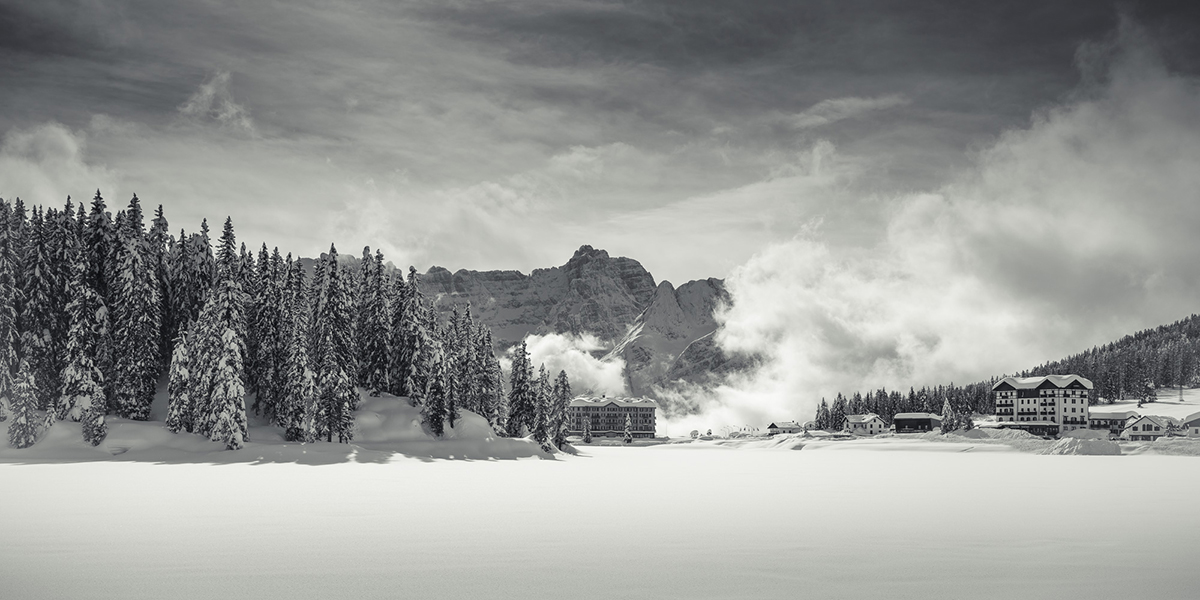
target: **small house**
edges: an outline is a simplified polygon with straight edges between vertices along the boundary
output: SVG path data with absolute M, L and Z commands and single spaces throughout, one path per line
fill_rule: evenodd
M 879 415 L 872 413 L 860 415 L 846 415 L 844 430 L 851 434 L 860 435 L 875 435 L 887 431 L 888 426 Z
M 782 433 L 801 433 L 805 428 L 795 421 L 779 421 L 769 424 L 767 429 L 769 435 L 774 435 Z
M 1089 428 L 1093 430 L 1107 430 L 1114 435 L 1118 435 L 1130 424 L 1130 420 L 1140 416 L 1137 412 L 1130 410 L 1124 411 L 1091 411 L 1089 415 Z
M 1182 423 L 1180 433 L 1192 438 L 1200 438 L 1200 412 L 1187 417 Z
M 936 430 L 940 430 L 943 420 L 941 416 L 933 413 L 917 412 L 912 413 L 899 413 L 894 416 L 893 423 L 896 433 L 913 433 L 928 432 Z
M 1120 437 L 1131 441 L 1154 441 L 1166 435 L 1175 424 L 1171 418 L 1154 415 L 1144 415 L 1132 421 L 1122 432 Z

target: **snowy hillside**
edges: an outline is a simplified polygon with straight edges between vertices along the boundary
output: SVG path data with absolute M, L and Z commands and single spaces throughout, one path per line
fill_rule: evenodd
M 1157 391 L 1157 398 L 1154 402 L 1144 403 L 1139 409 L 1137 401 L 1120 402 L 1109 404 L 1100 404 L 1089 407 L 1093 413 L 1102 412 L 1112 412 L 1133 411 L 1140 415 L 1150 415 L 1170 417 L 1182 420 L 1194 415 L 1200 414 L 1200 388 L 1190 389 L 1184 389 L 1181 394 L 1179 389 L 1165 388 Z
M 248 441 L 243 449 L 228 451 L 222 445 L 195 434 L 169 432 L 161 420 L 135 421 L 109 416 L 109 435 L 98 447 L 91 447 L 83 442 L 79 422 L 56 422 L 31 448 L 17 449 L 6 445 L 0 446 L 0 462 L 67 462 L 108 460 L 179 463 L 248 463 L 281 462 L 308 464 L 328 464 L 351 461 L 362 462 L 385 462 L 395 455 L 420 458 L 507 459 L 548 456 L 529 440 L 498 437 L 482 417 L 464 410 L 461 420 L 440 439 L 435 439 L 421 425 L 420 409 L 410 406 L 407 399 L 390 396 L 370 397 L 360 391 L 361 404 L 355 415 L 355 437 L 351 444 L 321 442 L 310 444 L 284 441 L 282 433 L 277 427 L 251 422 Z M 6 440 L 10 420 L 0 424 L 0 432 Z

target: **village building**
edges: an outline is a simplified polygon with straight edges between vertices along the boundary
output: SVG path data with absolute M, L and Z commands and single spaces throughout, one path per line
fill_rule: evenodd
M 1129 423 L 1131 419 L 1136 418 L 1141 415 L 1134 411 L 1097 411 L 1091 410 L 1089 413 L 1089 428 L 1095 430 L 1107 430 L 1114 435 L 1119 435 Z
M 584 420 L 590 420 L 590 432 L 593 437 L 620 437 L 624 435 L 626 416 L 630 418 L 631 425 L 630 429 L 634 438 L 655 438 L 657 402 L 646 398 L 607 397 L 579 396 L 572 400 L 569 406 L 569 435 L 579 436 L 584 434 Z
M 782 433 L 799 433 L 804 431 L 804 427 L 795 421 L 778 421 L 769 424 L 767 430 L 769 435 L 774 435 Z
M 1178 421 L 1169 417 L 1153 415 L 1145 415 L 1133 420 L 1122 432 L 1120 437 L 1131 441 L 1154 441 L 1170 432 L 1178 427 Z
M 1051 435 L 1089 427 L 1089 401 L 1094 384 L 1088 379 L 1073 375 L 1049 375 L 1037 377 L 1006 377 L 995 384 L 992 389 L 998 424 L 1013 423 L 1037 423 L 1037 429 L 1055 430 Z
M 1196 413 L 1184 419 L 1181 425 L 1181 433 L 1189 437 L 1196 438 L 1200 438 L 1200 413 Z
M 879 415 L 872 413 L 861 415 L 846 415 L 844 430 L 852 434 L 859 435 L 874 435 L 888 431 L 888 426 Z
M 917 412 L 913 413 L 898 413 L 893 418 L 893 424 L 895 429 L 895 433 L 911 433 L 928 432 L 941 429 L 943 417 L 934 413 Z

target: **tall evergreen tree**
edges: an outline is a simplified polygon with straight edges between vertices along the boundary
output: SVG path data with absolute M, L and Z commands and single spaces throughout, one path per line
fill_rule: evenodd
M 38 428 L 36 387 L 33 374 L 26 360 L 22 360 L 19 366 L 12 395 L 12 421 L 9 426 L 9 444 L 16 448 L 27 448 L 33 445 L 37 440 Z
M 633 441 L 631 417 L 628 413 L 625 416 L 625 421 L 624 425 L 623 438 L 624 443 L 629 444 Z
M 14 388 L 14 376 L 18 365 L 17 298 L 20 293 L 17 287 L 14 272 L 15 268 L 10 225 L 11 208 L 7 202 L 0 198 L 0 422 L 5 418 L 5 403 L 10 402 Z
M 569 419 L 569 413 L 572 394 L 569 380 L 565 371 L 561 370 L 554 382 L 553 391 L 552 430 L 552 440 L 555 446 L 561 449 L 565 445 L 570 424 Z
M 290 253 L 287 258 L 288 276 L 285 281 L 284 298 L 284 321 L 288 338 L 284 369 L 286 385 L 281 402 L 279 419 L 285 431 L 285 439 L 289 441 L 312 442 L 317 440 L 317 397 L 316 376 L 310 362 L 308 350 L 309 338 L 309 320 L 306 306 L 307 292 L 304 272 L 298 262 L 293 263 Z
M 84 440 L 92 445 L 98 445 L 106 435 L 105 415 L 107 411 L 107 403 L 103 386 L 104 378 L 95 358 L 103 339 L 107 338 L 108 322 L 107 310 L 98 294 L 88 286 L 88 266 L 81 252 L 76 255 L 74 263 L 74 274 L 70 287 L 72 300 L 66 307 L 71 319 L 66 349 L 67 364 L 62 373 L 62 387 L 54 414 L 57 419 L 69 418 L 74 421 L 84 421 Z
M 450 409 L 446 374 L 447 364 L 439 344 L 432 352 L 431 366 L 428 389 L 422 411 L 424 421 L 434 436 L 441 437 L 444 433 L 446 420 Z
M 161 327 L 161 304 L 156 266 L 148 263 L 149 251 L 144 234 L 141 207 L 135 194 L 124 214 L 117 255 L 118 262 L 111 288 L 114 361 L 113 390 L 115 407 L 120 416 L 137 420 L 148 420 L 162 361 L 159 356 Z
M 513 437 L 522 437 L 533 431 L 536 417 L 536 390 L 532 375 L 529 355 L 526 344 L 523 340 L 520 345 L 515 349 L 511 367 L 509 394 L 509 413 L 507 421 L 507 432 Z
M 593 439 L 591 433 L 591 424 L 590 417 L 585 416 L 583 420 L 583 434 L 582 439 L 584 443 L 592 443 Z
M 377 252 L 372 259 L 365 247 L 363 261 L 371 267 L 366 272 L 360 300 L 360 316 L 362 323 L 360 327 L 361 350 L 360 365 L 362 385 L 374 395 L 391 389 L 389 371 L 391 327 L 389 309 L 385 292 L 384 267 L 384 258 L 382 252 Z
M 533 440 L 538 443 L 544 451 L 551 452 L 549 431 L 550 421 L 550 412 L 552 397 L 552 389 L 548 374 L 543 363 L 539 369 L 539 373 L 535 385 L 534 421 L 531 428 Z
M 239 265 L 234 247 L 235 240 L 231 219 L 227 218 L 219 247 L 217 280 L 210 292 L 189 340 L 189 365 L 195 365 L 189 372 L 189 399 L 194 405 L 194 430 L 214 441 L 224 443 L 227 449 L 241 449 L 247 437 L 244 372 L 245 298 L 237 277 Z
M 347 282 L 343 278 L 338 265 L 336 248 L 331 245 L 330 252 L 325 262 L 323 283 L 325 287 L 314 326 L 317 331 L 317 385 L 319 393 L 319 410 L 324 419 L 320 426 L 320 433 L 330 442 L 336 437 L 340 442 L 347 443 L 353 438 L 353 412 L 357 409 L 358 395 L 354 386 L 354 379 L 357 372 L 352 334 L 354 310 Z
M 36 384 L 34 393 L 37 400 L 37 409 L 44 410 L 49 409 L 61 386 L 59 373 L 62 350 L 54 337 L 59 320 L 54 307 L 54 299 L 57 293 L 58 283 L 54 278 L 54 269 L 51 262 L 48 228 L 41 208 L 34 207 L 29 225 L 29 235 L 26 247 L 26 264 L 23 312 L 18 317 L 18 326 L 21 333 L 20 342 L 24 360 L 28 360 L 30 371 Z
M 169 399 L 166 426 L 169 430 L 176 433 L 194 431 L 195 408 L 190 398 L 190 382 L 189 371 L 191 367 L 189 361 L 187 340 L 188 334 L 186 329 L 181 326 L 175 341 L 169 370 L 168 391 Z

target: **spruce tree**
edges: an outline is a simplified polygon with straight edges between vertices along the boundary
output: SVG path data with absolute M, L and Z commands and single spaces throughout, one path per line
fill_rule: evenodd
M 189 375 L 189 401 L 193 403 L 193 430 L 231 449 L 241 448 L 247 438 L 244 373 L 245 346 L 244 341 L 245 322 L 244 307 L 246 300 L 237 279 L 239 265 L 234 247 L 235 240 L 231 219 L 227 218 L 219 247 L 217 280 L 211 289 L 188 343 Z
M 114 366 L 113 379 L 114 402 L 119 416 L 137 420 L 148 420 L 162 361 L 160 357 L 161 302 L 156 266 L 148 263 L 150 253 L 144 234 L 140 204 L 135 194 L 124 214 L 117 255 L 116 277 L 111 283 Z
M 51 262 L 48 230 L 42 209 L 35 207 L 29 223 L 24 281 L 23 312 L 18 315 L 18 327 L 21 333 L 20 345 L 36 385 L 34 392 L 39 410 L 48 410 L 61 389 L 59 360 L 63 353 L 53 335 L 58 329 L 58 317 L 54 308 L 54 298 L 57 293 L 58 282 L 54 278 L 54 269 Z
M 539 367 L 539 374 L 535 384 L 534 422 L 531 428 L 533 440 L 538 443 L 544 451 L 551 452 L 549 431 L 550 423 L 550 411 L 552 399 L 552 388 L 544 364 Z
M 948 398 L 944 402 L 942 410 L 941 433 L 949 433 L 958 429 L 958 420 L 957 415 Z
M 511 367 L 509 395 L 509 413 L 507 421 L 507 431 L 511 437 L 523 437 L 532 431 L 535 422 L 536 400 L 536 395 L 526 343 L 524 341 L 515 349 Z
M 319 392 L 319 411 L 323 418 L 319 432 L 330 442 L 335 436 L 340 442 L 347 443 L 352 440 L 354 421 L 353 411 L 357 409 L 358 395 L 353 383 L 357 372 L 354 358 L 355 352 L 352 337 L 354 311 L 348 286 L 339 269 L 336 248 L 331 245 L 330 252 L 325 262 L 323 284 L 326 290 L 320 295 L 321 299 L 314 327 L 317 331 L 317 385 Z
M 90 423 L 91 433 L 85 428 L 85 441 L 97 445 L 107 434 L 103 419 L 108 409 L 103 384 L 103 374 L 96 362 L 95 357 L 108 328 L 107 310 L 98 294 L 87 285 L 88 268 L 81 253 L 74 260 L 74 275 L 71 281 L 70 293 L 73 299 L 67 307 L 70 323 L 66 348 L 66 366 L 62 372 L 62 385 L 54 414 L 55 419 L 70 419 Z
M 434 436 L 441 437 L 444 433 L 449 407 L 448 388 L 446 378 L 446 364 L 445 357 L 439 346 L 432 353 L 431 369 L 428 390 L 422 412 L 424 422 Z
M 625 419 L 623 437 L 624 443 L 629 444 L 633 441 L 631 417 L 627 412 Z
M 552 441 L 556 447 L 561 448 L 565 444 L 570 425 L 569 418 L 570 405 L 572 393 L 569 381 L 566 372 L 561 370 L 555 380 L 553 388 L 552 433 Z
M 9 426 L 9 445 L 21 449 L 31 447 L 37 440 L 38 429 L 36 412 L 37 406 L 36 387 L 33 374 L 27 361 L 22 360 L 19 366 L 11 399 L 12 403 L 12 421 Z
M 391 327 L 389 311 L 385 289 L 383 254 L 377 251 L 373 259 L 369 255 L 368 250 L 364 249 L 363 262 L 371 267 L 365 273 L 366 279 L 362 288 L 362 295 L 360 302 L 362 325 L 360 326 L 361 352 L 360 364 L 362 385 L 374 396 L 391 389 L 389 371 Z
M 175 341 L 169 371 L 168 391 L 169 397 L 168 411 L 166 419 L 166 427 L 171 431 L 176 433 L 193 431 L 195 410 L 189 395 L 190 390 L 189 371 L 191 367 L 189 363 L 187 340 L 188 334 L 186 328 L 181 326 Z
M 817 429 L 826 430 L 831 428 L 830 421 L 831 421 L 829 408 L 826 400 L 822 398 L 815 417 Z
M 12 251 L 10 221 L 11 208 L 6 201 L 0 198 L 0 422 L 6 418 L 5 403 L 11 401 L 14 385 L 14 373 L 18 365 L 17 319 L 16 306 L 19 293 L 14 276 L 14 256 Z
M 284 366 L 285 379 L 284 394 L 281 399 L 279 419 L 288 441 L 312 442 L 317 440 L 317 398 L 316 375 L 311 366 L 308 351 L 309 337 L 309 321 L 307 307 L 307 292 L 304 272 L 299 263 L 293 263 L 290 253 L 287 258 L 288 276 L 285 280 L 283 313 L 287 337 L 287 347 Z
M 583 443 L 592 443 L 591 424 L 590 417 L 584 417 L 583 422 Z

